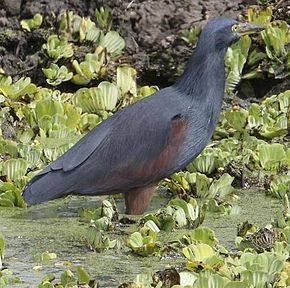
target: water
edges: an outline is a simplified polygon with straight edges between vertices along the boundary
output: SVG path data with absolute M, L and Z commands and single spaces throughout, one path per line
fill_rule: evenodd
M 84 237 L 88 224 L 80 222 L 77 211 L 81 207 L 99 207 L 104 197 L 70 197 L 31 207 L 27 209 L 7 208 L 0 208 L 0 228 L 6 239 L 6 249 L 4 262 L 23 282 L 16 287 L 36 287 L 46 273 L 54 273 L 57 277 L 65 269 L 71 269 L 75 265 L 81 265 L 89 272 L 92 278 L 96 278 L 102 288 L 116 287 L 123 282 L 133 280 L 136 274 L 143 272 L 161 270 L 167 267 L 178 265 L 185 262 L 184 258 L 137 257 L 131 254 L 128 248 L 122 249 L 121 251 L 111 250 L 100 253 L 93 252 L 86 248 Z M 263 193 L 251 191 L 243 191 L 239 193 L 240 199 L 237 203 L 241 208 L 241 214 L 234 216 L 222 216 L 211 214 L 207 215 L 204 224 L 214 230 L 221 244 L 229 248 L 233 248 L 237 224 L 247 220 L 252 223 L 262 226 L 271 222 L 277 209 L 282 209 L 280 201 L 266 197 Z M 40 270 L 32 270 L 37 264 L 33 257 L 37 253 L 41 253 L 47 251 L 57 253 L 58 258 Z M 137 229 L 135 225 L 131 226 L 118 228 L 109 234 L 110 238 L 126 239 L 130 233 Z M 160 237 L 162 240 L 173 241 L 179 239 L 187 230 L 181 229 L 171 233 L 161 233 Z M 156 209 L 167 203 L 168 199 L 159 195 L 154 198 L 151 208 Z M 117 206 L 123 213 L 123 202 L 121 198 L 117 198 Z M 63 261 L 68 261 L 72 266 L 63 266 Z

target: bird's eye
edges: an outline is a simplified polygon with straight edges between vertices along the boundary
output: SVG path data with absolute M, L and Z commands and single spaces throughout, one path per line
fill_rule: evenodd
M 236 24 L 235 23 L 232 27 L 232 31 L 235 32 L 237 32 L 238 28 L 238 25 Z

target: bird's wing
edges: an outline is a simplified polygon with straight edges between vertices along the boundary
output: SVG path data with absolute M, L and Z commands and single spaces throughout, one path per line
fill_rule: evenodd
M 107 127 L 103 127 L 103 129 L 98 129 L 98 126 L 91 131 L 83 137 L 73 146 L 61 156 L 51 163 L 38 174 L 38 176 L 49 172 L 54 170 L 58 170 L 69 171 L 75 168 L 80 165 L 91 155 L 104 139 L 107 134 L 110 133 L 110 129 Z M 102 126 L 108 126 L 107 124 Z
M 183 115 L 179 114 L 176 105 L 168 105 L 164 108 L 164 99 L 152 98 L 145 101 L 141 101 L 125 109 L 114 114 L 110 119 L 106 120 L 85 136 L 76 144 L 62 156 L 52 163 L 38 175 L 47 173 L 53 170 L 61 170 L 65 172 L 76 170 L 80 178 L 90 179 L 87 183 L 94 183 L 95 188 L 100 187 L 100 190 L 105 190 L 133 185 L 142 185 L 146 182 L 150 182 L 155 179 L 158 180 L 167 175 L 174 165 L 174 157 L 178 152 L 186 134 L 187 120 Z

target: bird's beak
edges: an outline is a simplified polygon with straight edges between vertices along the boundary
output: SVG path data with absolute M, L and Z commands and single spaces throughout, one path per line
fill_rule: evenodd
M 265 29 L 264 27 L 256 24 L 244 23 L 240 23 L 237 28 L 236 33 L 241 36 L 246 35 L 247 35 L 259 32 Z

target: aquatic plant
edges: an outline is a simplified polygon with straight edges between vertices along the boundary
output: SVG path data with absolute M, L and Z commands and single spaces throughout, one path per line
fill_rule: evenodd
M 70 80 L 72 78 L 73 74 L 72 72 L 68 72 L 68 69 L 64 66 L 59 67 L 57 64 L 51 63 L 49 68 L 43 69 L 42 70 L 45 75 L 47 79 L 46 78 L 47 83 L 53 86 L 56 86 L 62 83 L 63 82 Z
M 290 55 L 286 48 L 290 41 L 290 35 L 289 28 L 286 22 L 281 20 L 272 21 L 273 12 L 271 8 L 269 7 L 261 10 L 250 8 L 247 11 L 247 20 L 251 23 L 256 23 L 264 26 L 265 30 L 261 34 L 262 42 L 257 40 L 258 44 L 254 49 L 250 50 L 251 41 L 249 37 L 244 37 L 236 44 L 229 48 L 226 58 L 226 62 L 228 71 L 227 82 L 227 90 L 231 92 L 234 91 L 242 79 L 266 79 L 272 77 L 278 79 L 286 78 L 290 74 L 289 69 L 290 65 L 289 58 Z
M 206 205 L 198 205 L 196 200 L 192 198 L 188 198 L 188 202 L 182 199 L 178 198 L 173 198 L 175 199 L 170 200 L 167 206 L 164 208 L 159 209 L 156 213 L 152 214 L 147 214 L 142 218 L 141 223 L 145 222 L 152 221 L 157 225 L 158 229 L 166 231 L 170 231 L 174 228 L 180 228 L 185 226 L 195 228 L 202 224 L 205 216 Z
M 2 268 L 2 260 L 4 257 L 5 243 L 4 236 L 0 231 L 0 271 Z
M 20 21 L 20 26 L 21 24 L 22 29 L 27 30 L 29 32 L 40 27 L 42 23 L 43 18 L 41 14 L 40 13 L 36 13 L 33 17 L 34 18 L 28 19 L 24 19 Z
M 148 256 L 156 252 L 160 249 L 159 245 L 157 241 L 157 233 L 147 226 L 145 229 L 142 229 L 141 232 L 135 232 L 130 235 L 127 241 L 127 244 L 129 248 L 131 248 L 134 253 L 141 256 Z
M 68 58 L 72 57 L 74 52 L 73 49 L 72 44 L 68 43 L 68 40 L 65 38 L 60 38 L 56 35 L 50 35 L 47 40 L 47 44 L 43 44 L 43 49 L 47 51 L 48 56 L 52 58 L 57 61 L 62 58 Z
M 56 278 L 53 274 L 49 274 L 44 277 L 38 287 L 41 288 L 50 288 L 79 287 L 97 288 L 98 286 L 97 281 L 92 279 L 91 278 L 89 274 L 84 268 L 80 266 L 76 266 L 73 272 L 69 269 L 62 272 L 59 280 L 56 280 Z

